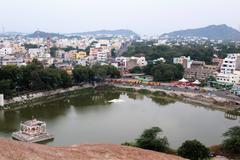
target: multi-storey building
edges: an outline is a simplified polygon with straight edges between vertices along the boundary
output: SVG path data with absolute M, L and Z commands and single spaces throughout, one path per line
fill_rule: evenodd
M 206 65 L 204 61 L 193 61 L 190 68 L 185 68 L 184 78 L 185 77 L 186 79 L 193 80 L 197 80 L 195 79 L 201 80 L 205 80 L 211 76 L 215 77 L 217 74 L 218 66 L 212 65 Z
M 217 81 L 220 82 L 226 83 L 239 84 L 240 82 L 240 53 L 237 53 L 233 54 L 228 54 L 228 55 L 223 61 L 220 72 L 217 76 Z
M 13 53 L 13 52 L 12 48 L 3 48 L 1 49 L 0 50 L 0 55 L 8 55 Z
M 224 74 L 232 74 L 234 73 L 236 69 L 240 69 L 240 54 L 228 54 L 228 55 L 224 60 L 221 67 L 221 73 Z
M 106 52 L 99 52 L 97 55 L 97 61 L 100 62 L 106 62 L 108 58 L 108 53 Z
M 116 57 L 115 60 L 117 64 L 118 62 L 118 67 L 121 68 L 126 68 L 127 66 L 127 57 Z
M 186 57 L 184 56 L 180 56 L 182 57 L 173 58 L 173 63 L 176 64 L 181 64 L 186 70 L 186 68 L 190 68 L 192 63 L 192 61 L 190 57 L 191 56 Z

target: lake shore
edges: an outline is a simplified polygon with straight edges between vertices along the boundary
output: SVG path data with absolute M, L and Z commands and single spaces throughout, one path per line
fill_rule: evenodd
M 210 96 L 202 94 L 189 92 L 172 91 L 160 89 L 149 88 L 145 88 L 132 86 L 118 85 L 114 84 L 113 86 L 115 87 L 122 88 L 133 89 L 137 91 L 139 91 L 146 90 L 151 92 L 151 94 L 154 94 L 154 92 L 161 92 L 162 94 L 167 96 L 173 98 L 180 100 L 184 102 L 193 104 L 200 105 L 220 110 L 225 112 L 232 111 L 233 111 L 240 108 L 239 107 L 240 102 L 236 101 L 229 100 L 229 99 L 216 96 Z
M 141 91 L 146 90 L 150 92 L 149 94 L 159 93 L 155 96 L 157 97 L 164 96 L 171 97 L 169 98 L 180 100 L 184 102 L 208 107 L 226 112 L 231 111 L 233 111 L 239 108 L 239 106 L 240 102 L 233 101 L 226 98 L 219 97 L 215 96 L 210 96 L 202 94 L 189 92 L 184 92 L 167 90 L 150 88 L 145 88 L 133 86 L 129 86 L 116 84 L 106 84 L 106 83 L 103 85 L 107 86 L 111 86 L 116 87 L 120 89 L 131 89 L 137 91 Z M 71 94 L 79 94 L 76 92 L 83 90 L 83 89 L 92 88 L 93 90 L 97 87 L 95 87 L 89 84 L 86 84 L 82 86 L 74 86 L 69 88 L 59 89 L 34 93 L 22 95 L 8 100 L 4 100 L 4 105 L 3 109 L 21 108 L 25 105 L 29 105 L 34 104 L 43 103 L 47 101 L 56 101 L 54 100 L 65 98 Z M 100 86 L 102 85 L 98 85 L 96 86 Z
M 4 107 L 1 108 L 6 109 L 15 109 L 22 108 L 25 106 L 40 104 L 46 102 L 54 101 L 58 99 L 62 99 L 73 94 L 79 94 L 78 92 L 85 90 L 84 92 L 89 92 L 95 88 L 93 86 L 89 84 L 86 84 L 82 86 L 74 86 L 67 88 L 62 88 L 54 90 L 38 92 L 34 93 L 25 94 L 17 97 L 13 97 L 12 99 L 5 99 L 4 102 Z

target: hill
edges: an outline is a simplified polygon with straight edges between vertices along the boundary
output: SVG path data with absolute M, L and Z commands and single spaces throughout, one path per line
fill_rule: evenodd
M 90 35 L 88 36 L 104 35 L 111 35 L 116 36 L 118 35 L 130 37 L 131 36 L 138 36 L 138 34 L 130 30 L 125 29 L 121 29 L 119 30 L 101 30 L 88 32 L 72 33 L 72 35 L 79 36 L 86 36 Z
M 57 33 L 51 33 L 40 31 L 35 31 L 34 33 L 27 35 L 27 37 L 32 38 L 39 38 L 37 37 L 42 38 L 48 38 L 59 37 L 63 37 L 65 36 Z
M 119 35 L 128 37 L 135 36 L 133 37 L 138 37 L 138 34 L 130 30 L 121 29 L 119 30 L 103 30 L 87 32 L 83 32 L 75 33 L 65 34 L 51 33 L 40 31 L 36 31 L 33 33 L 32 34 L 28 34 L 27 37 L 32 38 L 51 38 L 56 37 L 60 38 L 67 37 L 72 37 L 89 36 L 101 36 L 108 35 L 117 36 Z
M 168 33 L 166 33 L 162 36 L 168 36 L 171 38 L 177 38 L 178 36 L 185 37 L 206 37 L 209 39 L 217 40 L 232 41 L 239 41 L 240 39 L 240 32 L 237 30 L 224 24 L 222 25 L 211 25 L 206 27 L 194 29 L 190 29 L 177 31 Z
M 182 158 L 171 155 L 169 155 L 162 153 L 156 152 L 135 148 L 117 145 L 100 144 L 96 145 L 76 145 L 69 147 L 57 147 L 28 143 L 19 142 L 11 140 L 0 139 L 0 159 L 3 160 L 61 160 L 185 160 Z

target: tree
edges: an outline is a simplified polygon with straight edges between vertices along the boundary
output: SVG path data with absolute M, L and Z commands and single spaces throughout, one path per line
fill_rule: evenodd
M 33 61 L 26 66 L 22 66 L 20 69 L 22 70 L 23 76 L 21 83 L 21 88 L 26 90 L 29 89 L 33 89 L 42 88 L 37 86 L 40 81 L 40 84 L 38 85 L 42 85 L 42 83 L 39 77 L 39 72 L 45 68 L 43 66 L 38 60 L 34 59 Z
M 37 70 L 35 71 L 31 71 L 29 76 L 30 76 L 30 80 L 29 78 L 30 83 L 29 86 L 30 84 L 30 89 L 33 90 L 40 90 L 44 89 L 44 82 L 42 81 L 38 71 Z
M 51 57 L 56 57 L 56 51 L 59 49 L 55 46 L 54 46 L 50 48 L 50 53 Z
M 143 71 L 141 67 L 137 66 L 133 68 L 130 70 L 130 73 L 142 73 Z
M 66 71 L 62 70 L 60 72 L 62 84 L 62 88 L 63 86 L 64 88 L 72 86 L 73 82 L 72 83 L 72 78 Z
M 116 67 L 109 65 L 101 65 L 97 64 L 92 66 L 92 70 L 94 74 L 95 77 L 99 80 L 103 80 L 108 77 L 113 78 L 118 78 L 120 77 L 120 73 Z
M 223 136 L 227 138 L 223 142 L 223 149 L 232 153 L 239 154 L 240 154 L 240 126 L 237 126 L 230 128 L 228 131 L 223 134 Z
M 25 49 L 38 48 L 38 45 L 34 44 L 31 44 L 25 43 L 24 46 Z
M 119 78 L 120 77 L 120 73 L 118 69 L 116 67 L 109 65 L 107 67 L 107 76 L 109 76 L 111 78 Z
M 79 83 L 84 82 L 88 82 L 90 78 L 89 73 L 89 68 L 87 67 L 78 65 L 78 66 L 75 67 L 73 71 L 73 75 L 75 82 Z
M 112 49 L 111 50 L 111 56 L 115 58 L 117 53 L 116 54 L 116 49 L 114 48 Z
M 211 64 L 213 55 L 216 54 L 221 58 L 225 58 L 226 57 L 226 53 L 239 53 L 240 51 L 240 47 L 233 43 L 215 44 L 213 47 L 211 42 L 209 42 L 202 44 L 194 44 L 192 43 L 187 45 L 173 46 L 169 47 L 171 46 L 162 45 L 158 46 L 152 45 L 156 42 L 152 41 L 148 42 L 141 42 L 143 43 L 136 42 L 132 43 L 132 45 L 128 47 L 128 49 L 124 54 L 123 56 L 137 56 L 141 54 L 145 54 L 144 55 L 148 61 L 152 61 L 153 60 L 161 57 L 165 58 L 168 63 L 173 61 L 173 57 L 188 56 L 189 56 L 194 60 L 200 61 L 204 61 L 208 64 Z M 220 50 L 215 52 L 214 48 L 216 45 Z
M 152 64 L 147 65 L 144 69 L 145 74 L 153 75 L 154 81 L 167 82 L 175 80 L 178 80 L 182 78 L 184 73 L 184 70 L 182 66 L 178 64 L 171 64 L 161 63 L 161 62 L 154 65 Z
M 177 151 L 178 155 L 191 160 L 201 160 L 205 159 L 209 157 L 209 149 L 207 148 L 202 144 L 199 141 L 195 140 L 187 140 L 189 141 L 185 141 L 182 145 Z
M 60 70 L 51 68 L 47 68 L 43 70 L 38 74 L 40 74 L 40 78 L 41 80 L 44 84 L 43 90 L 44 89 L 54 89 L 62 85 L 61 76 Z
M 83 82 L 96 81 L 101 81 L 108 77 L 113 78 L 118 78 L 120 77 L 120 73 L 116 67 L 109 65 L 103 65 L 95 64 L 97 65 L 93 65 L 91 68 L 87 66 L 76 66 L 73 71 L 73 77 L 75 81 L 75 82 L 79 83 Z
M 179 79 L 183 78 L 184 73 L 184 69 L 182 65 L 180 64 L 174 64 L 176 68 L 175 71 L 175 79 Z
M 97 79 L 100 81 L 106 78 L 107 76 L 107 66 L 102 66 L 98 64 L 94 65 L 93 64 L 92 68 L 94 75 L 96 78 Z
M 169 146 L 169 145 L 168 141 L 166 137 L 160 138 L 162 137 L 158 137 L 159 133 L 163 132 L 162 131 L 159 127 L 153 127 L 150 129 L 146 129 L 142 134 L 136 141 L 136 143 L 135 145 L 140 148 L 152 150 L 162 152 L 168 151 L 167 150 Z
M 209 82 L 216 81 L 216 78 L 212 76 L 209 76 L 208 79 Z
M 6 80 L 0 80 L 0 93 L 3 93 L 4 94 L 6 98 L 10 98 L 12 96 L 14 87 L 13 86 L 12 80 L 8 80 L 10 79 Z

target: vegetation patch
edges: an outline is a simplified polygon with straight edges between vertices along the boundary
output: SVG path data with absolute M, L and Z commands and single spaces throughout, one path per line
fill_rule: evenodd
M 155 96 L 167 96 L 167 94 L 165 92 L 161 91 L 155 91 L 151 93 Z
M 171 103 L 175 103 L 175 100 L 171 99 L 173 98 L 163 97 L 152 97 L 152 100 L 157 103 L 161 105 L 166 105 Z
M 138 93 L 146 95 L 153 93 L 152 92 L 146 89 L 141 89 L 136 91 L 138 92 Z

